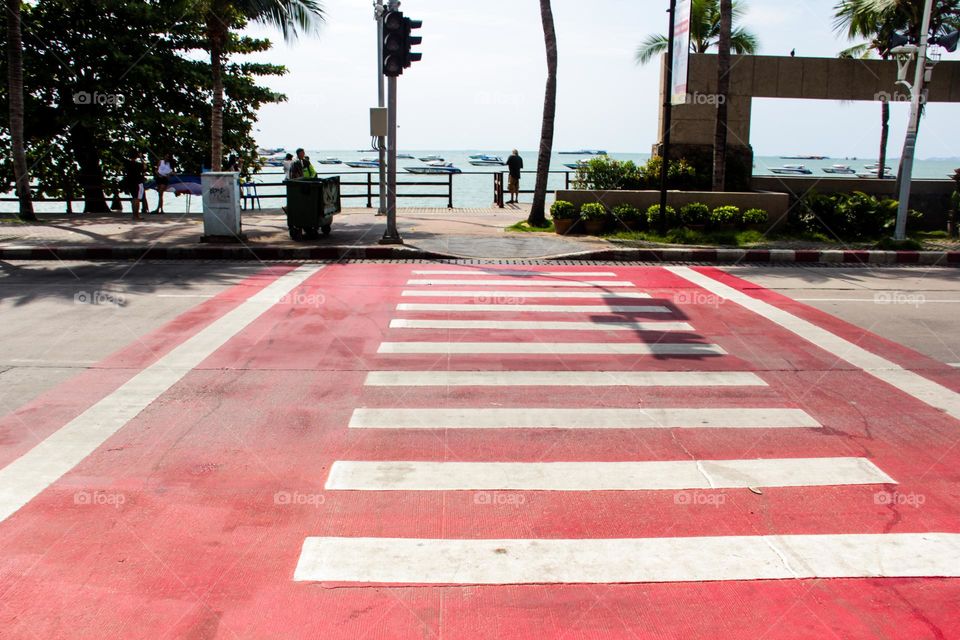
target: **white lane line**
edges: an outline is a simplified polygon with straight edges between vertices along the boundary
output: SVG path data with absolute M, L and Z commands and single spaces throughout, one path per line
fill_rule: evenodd
M 897 483 L 866 458 L 809 458 L 805 459 L 703 460 L 631 462 L 520 462 L 334 461 L 325 486 L 326 490 L 385 491 L 463 491 L 486 490 L 547 491 L 637 491 L 831 486 Z
M 716 356 L 725 355 L 726 351 L 714 344 L 688 343 L 532 343 L 488 342 L 383 342 L 378 349 L 379 354 L 495 354 L 505 355 L 516 354 L 581 355 L 664 355 L 687 356 Z
M 354 410 L 349 424 L 349 428 L 384 429 L 513 429 L 522 428 L 545 429 L 645 429 L 680 428 L 820 428 L 820 424 L 803 410 L 784 408 L 659 408 L 643 409 L 579 408 L 426 408 L 420 409 L 398 408 L 359 408 Z
M 666 267 L 673 273 L 721 297 L 734 302 L 779 325 L 818 347 L 923 402 L 946 413 L 960 420 L 960 394 L 942 385 L 901 367 L 895 363 L 858 346 L 814 324 L 717 281 L 687 267 Z
M 443 275 L 488 276 L 537 277 L 547 276 L 562 277 L 615 277 L 619 274 L 612 272 L 561 272 L 517 271 L 488 269 L 490 270 L 416 270 L 412 271 L 412 275 L 425 275 L 432 276 Z
M 645 306 L 633 305 L 613 305 L 609 306 L 601 305 L 538 305 L 516 304 L 427 304 L 401 303 L 395 308 L 399 311 L 443 312 L 526 312 L 549 313 L 671 313 L 670 309 L 664 306 L 650 305 Z
M 884 305 L 885 306 L 916 306 L 921 304 L 936 303 L 944 303 L 953 304 L 960 303 L 960 300 L 939 299 L 919 298 L 914 302 L 899 302 L 895 300 L 892 303 L 889 298 L 885 300 L 876 298 L 792 298 L 796 301 L 807 302 L 866 302 Z M 924 294 L 903 293 L 902 296 L 915 296 Z M 888 296 L 891 294 L 883 294 Z
M 635 287 L 634 283 L 623 281 L 561 281 L 539 280 L 520 280 L 498 279 L 494 280 L 452 279 L 412 279 L 407 281 L 407 286 L 428 286 L 514 286 L 519 287 L 532 286 L 549 288 L 554 287 Z
M 949 363 L 949 366 L 956 367 L 960 367 L 960 363 Z
M 610 386 L 719 387 L 742 386 L 767 386 L 766 382 L 757 375 L 747 372 L 669 372 L 591 371 L 375 371 L 368 374 L 365 384 L 369 386 L 576 386 L 589 387 Z
M 234 336 L 279 302 L 285 296 L 322 268 L 318 266 L 304 266 L 283 275 L 171 351 L 18 458 L 0 470 L 0 521 L 4 520 L 73 468 L 171 387 Z
M 481 300 L 492 301 L 499 299 L 506 301 L 511 301 L 531 299 L 592 299 L 612 301 L 624 301 L 634 299 L 648 299 L 652 296 L 648 293 L 625 291 L 619 291 L 611 293 L 600 291 L 583 292 L 579 291 L 562 292 L 552 291 L 537 291 L 467 290 L 402 290 L 401 297 L 472 297 Z
M 609 321 L 586 322 L 566 321 L 517 321 L 495 320 L 439 320 L 395 319 L 390 322 L 390 328 L 422 329 L 508 330 L 605 331 L 646 331 L 653 332 L 692 331 L 692 326 L 685 322 L 621 322 Z
M 294 575 L 294 581 L 427 584 L 641 583 L 826 578 L 873 578 L 960 577 L 960 533 L 898 533 L 894 534 L 856 534 L 605 539 L 510 539 L 488 540 L 398 538 L 345 538 L 306 537 Z

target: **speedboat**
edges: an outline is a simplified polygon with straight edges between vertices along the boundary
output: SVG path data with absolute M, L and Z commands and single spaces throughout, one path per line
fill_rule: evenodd
M 770 171 L 776 174 L 783 175 L 810 175 L 814 172 L 802 165 L 795 165 L 791 164 L 776 168 L 770 168 Z
M 265 155 L 260 157 L 260 162 L 266 166 L 274 167 L 278 167 L 282 166 L 287 154 L 281 151 L 270 155 Z
M 836 164 L 829 167 L 823 168 L 823 171 L 830 174 L 845 174 L 847 175 L 856 174 L 856 171 L 847 165 Z
M 362 159 L 364 160 L 357 161 L 345 162 L 346 166 L 354 168 L 379 168 L 380 164 L 378 160 Z
M 436 175 L 441 174 L 445 175 L 450 174 L 457 174 L 462 173 L 462 170 L 456 167 L 451 163 L 444 163 L 436 161 L 428 164 L 428 166 L 422 167 L 405 167 L 405 170 L 411 173 L 418 174 Z
M 864 165 L 864 169 L 869 172 L 877 173 L 880 167 L 879 163 L 873 163 L 871 164 Z M 892 167 L 884 166 L 884 172 L 889 173 L 893 171 Z
M 420 161 L 425 163 L 436 162 L 443 162 L 446 160 L 442 157 L 437 155 L 432 155 L 419 158 Z
M 481 156 L 470 156 L 470 164 L 476 166 L 503 166 L 505 163 L 501 157 L 497 156 L 479 155 Z
M 341 160 L 337 158 L 329 157 L 331 158 L 325 158 L 317 161 L 319 164 L 332 165 L 338 164 L 342 164 Z
M 590 159 L 582 159 L 574 163 L 565 163 L 564 166 L 570 169 L 574 170 L 578 170 L 587 165 L 590 161 Z
M 607 155 L 607 151 L 603 150 L 579 150 L 577 151 L 560 151 L 559 154 L 564 155 Z
M 403 153 L 399 153 L 401 154 L 397 154 L 397 158 L 400 159 L 414 159 L 414 155 Z

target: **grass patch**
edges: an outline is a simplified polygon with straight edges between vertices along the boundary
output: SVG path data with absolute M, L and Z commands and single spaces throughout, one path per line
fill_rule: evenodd
M 917 251 L 923 249 L 923 245 L 915 239 L 910 238 L 900 241 L 888 237 L 881 239 L 874 248 L 882 250 L 898 250 Z
M 544 227 L 533 227 L 525 220 L 523 220 L 509 226 L 505 230 L 509 232 L 530 233 L 554 233 L 555 231 L 554 223 L 550 220 L 548 220 L 548 226 Z
M 27 222 L 22 220 L 17 217 L 0 217 L 0 224 L 28 224 Z

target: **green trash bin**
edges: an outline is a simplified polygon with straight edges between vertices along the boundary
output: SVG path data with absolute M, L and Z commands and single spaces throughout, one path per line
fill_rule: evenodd
M 288 227 L 291 238 L 298 241 L 304 239 L 317 239 L 321 234 L 328 235 L 332 227 L 333 216 L 341 211 L 340 178 L 338 177 L 319 179 L 298 179 L 285 181 L 287 193 L 287 203 L 286 210 Z

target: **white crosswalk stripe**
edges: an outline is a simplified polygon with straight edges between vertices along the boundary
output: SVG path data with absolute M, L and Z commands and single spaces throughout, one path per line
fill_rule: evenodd
M 369 386 L 562 386 L 597 387 L 603 386 L 680 387 L 767 386 L 763 379 L 755 374 L 746 372 L 682 372 L 582 371 L 376 371 L 368 373 L 365 384 Z
M 354 410 L 349 424 L 350 428 L 379 429 L 652 429 L 679 428 L 719 428 L 736 429 L 759 428 L 818 428 L 822 426 L 813 417 L 799 409 L 769 408 L 662 408 L 640 409 L 594 408 L 542 408 L 428 408 L 420 409 L 398 408 L 359 408 Z
M 597 305 L 537 305 L 515 304 L 422 304 L 411 303 L 397 305 L 397 311 L 442 312 L 462 312 L 466 313 L 481 312 L 564 313 L 672 313 L 669 308 L 657 305 L 613 305 L 609 306 Z
M 475 298 L 479 301 L 485 300 L 550 299 L 595 299 L 611 301 L 621 301 L 635 299 L 648 299 L 652 297 L 649 293 L 628 291 L 606 292 L 601 290 L 585 292 L 581 291 L 548 291 L 461 290 L 415 290 L 411 289 L 401 291 L 401 297 L 439 297 L 462 298 Z
M 437 320 L 395 319 L 390 322 L 390 328 L 423 329 L 506 330 L 545 330 L 568 331 L 644 331 L 653 332 L 692 331 L 691 325 L 685 322 L 624 322 L 608 321 L 586 322 L 560 321 L 518 321 L 496 320 Z
M 713 344 L 687 343 L 545 343 L 497 342 L 383 342 L 378 349 L 379 354 L 478 354 L 501 355 L 519 354 L 526 355 L 534 354 L 545 355 L 648 355 L 671 356 L 719 356 L 727 354 L 723 348 Z
M 294 581 L 439 584 L 643 583 L 822 578 L 873 578 L 960 577 L 960 534 L 940 533 L 743 536 L 618 539 L 512 539 L 483 540 L 396 538 L 355 538 L 313 537 L 305 539 L 294 575 Z
M 782 459 L 624 462 L 476 462 L 338 461 L 334 463 L 325 486 L 326 490 L 418 491 L 507 490 L 553 491 L 632 491 L 832 486 L 837 485 L 892 484 L 896 482 L 867 459 L 860 458 Z
M 437 276 L 441 275 L 492 276 L 533 277 L 553 276 L 560 277 L 616 277 L 617 274 L 613 272 L 566 272 L 562 271 L 554 272 L 526 271 L 517 271 L 489 269 L 487 270 L 416 270 L 412 271 L 412 275 L 420 275 Z
M 634 283 L 622 281 L 599 281 L 537 280 L 520 280 L 498 279 L 485 280 L 433 279 L 411 279 L 406 284 L 410 286 L 423 286 L 427 285 L 436 286 L 449 286 L 464 285 L 471 286 L 486 285 L 490 286 L 541 287 L 570 287 L 574 288 L 597 287 L 634 287 Z

